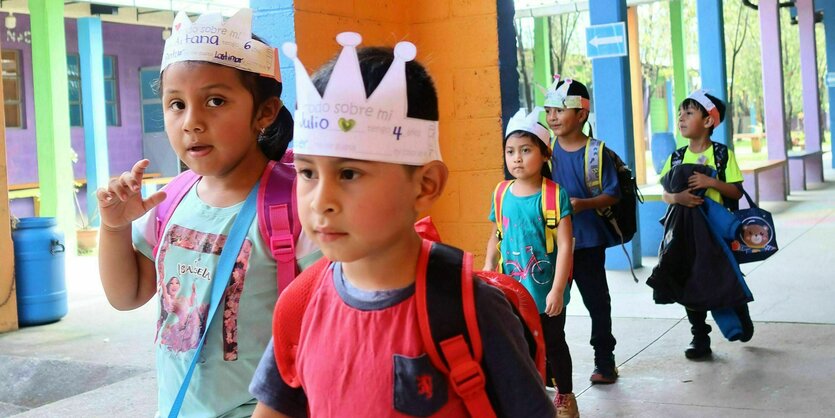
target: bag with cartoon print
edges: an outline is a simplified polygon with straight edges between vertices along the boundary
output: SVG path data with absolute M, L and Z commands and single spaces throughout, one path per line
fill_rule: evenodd
M 774 224 L 771 213 L 758 207 L 752 200 L 748 194 L 743 190 L 744 195 L 749 204 L 750 208 L 732 211 L 741 224 L 736 239 L 730 242 L 730 247 L 738 263 L 763 261 L 778 251 Z

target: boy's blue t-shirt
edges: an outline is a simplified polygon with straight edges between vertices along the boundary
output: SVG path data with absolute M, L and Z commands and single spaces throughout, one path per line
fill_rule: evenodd
M 585 180 L 585 146 L 573 152 L 566 151 L 555 141 L 552 159 L 552 179 L 565 189 L 569 197 L 580 198 L 590 198 L 594 197 L 588 189 Z M 585 210 L 574 214 L 572 222 L 575 240 L 575 249 L 582 249 L 600 246 L 610 247 L 616 245 L 619 241 L 606 225 L 604 220 L 593 210 Z M 614 163 L 604 151 L 602 161 L 602 193 L 619 198 L 621 197 Z
M 506 192 L 502 204 L 503 234 L 500 248 L 503 264 L 503 272 L 519 280 L 533 297 L 541 314 L 545 311 L 547 295 L 552 288 L 558 250 L 548 255 L 546 251 L 545 222 L 542 216 L 542 192 L 527 196 L 520 197 L 512 194 L 512 185 Z M 572 215 L 572 210 L 568 196 L 564 188 L 560 187 L 559 198 L 559 220 Z M 570 298 L 570 286 L 566 286 L 564 294 L 564 305 L 568 305 Z M 495 205 L 491 202 L 490 221 L 495 222 Z

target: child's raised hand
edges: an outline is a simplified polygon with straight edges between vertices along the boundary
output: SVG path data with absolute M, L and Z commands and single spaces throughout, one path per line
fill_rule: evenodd
M 563 292 L 553 289 L 546 295 L 546 305 L 545 314 L 552 317 L 561 314 L 564 307 L 563 305 L 564 301 L 563 296 Z
M 715 178 L 696 172 L 689 177 L 688 182 L 688 186 L 692 189 L 706 189 L 715 186 Z
M 107 188 L 99 188 L 96 193 L 103 228 L 113 230 L 121 230 L 129 226 L 132 221 L 136 220 L 165 199 L 165 192 L 156 192 L 147 199 L 142 199 L 141 192 L 141 183 L 144 172 L 150 162 L 146 158 L 137 162 L 130 172 L 124 172 L 118 177 L 110 180 Z

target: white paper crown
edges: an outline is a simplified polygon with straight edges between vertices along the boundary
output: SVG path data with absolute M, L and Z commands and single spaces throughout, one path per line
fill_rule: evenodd
M 369 98 L 367 97 L 355 47 L 361 43 L 361 35 L 351 32 L 342 32 L 335 38 L 343 48 L 336 62 L 324 93 L 321 97 L 297 55 L 297 46 L 293 43 L 284 43 L 281 50 L 295 62 L 297 105 L 295 115 L 294 142 L 294 153 L 300 154 L 337 157 L 411 165 L 422 165 L 441 158 L 438 142 L 438 122 L 411 118 L 407 117 L 408 104 L 405 65 L 416 57 L 416 47 L 411 42 L 399 42 L 394 49 L 394 59 L 386 74 Z
M 691 93 L 688 97 L 689 99 L 693 99 L 704 107 L 708 113 L 708 115 L 713 117 L 713 128 L 717 127 L 721 121 L 719 112 L 715 105 L 707 96 L 707 90 L 700 89 Z
M 209 62 L 231 67 L 244 71 L 252 72 L 280 80 L 277 49 L 252 39 L 251 27 L 252 13 L 251 9 L 243 8 L 224 22 L 222 15 L 216 12 L 203 14 L 193 23 L 185 12 L 179 12 L 174 20 L 171 36 L 166 40 L 160 72 L 173 63 L 183 61 L 198 61 Z
M 544 109 L 540 107 L 535 107 L 531 113 L 527 115 L 524 108 L 520 108 L 518 111 L 508 122 L 505 134 L 506 137 L 515 131 L 522 131 L 530 133 L 534 135 L 538 138 L 550 148 L 550 135 L 548 130 L 539 123 L 539 115 Z
M 570 78 L 565 79 L 563 84 L 556 88 L 560 80 L 560 75 L 554 75 L 554 80 L 546 92 L 544 106 L 546 107 L 573 108 L 590 110 L 590 105 L 589 100 L 578 95 L 569 95 L 568 92 L 569 86 L 574 81 Z

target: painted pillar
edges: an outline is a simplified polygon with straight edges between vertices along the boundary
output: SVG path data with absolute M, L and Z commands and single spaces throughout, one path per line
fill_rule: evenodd
M 99 216 L 93 216 L 96 210 L 96 190 L 100 187 L 105 187 L 109 181 L 109 175 L 108 152 L 104 89 L 102 27 L 100 17 L 84 17 L 78 19 L 78 42 L 79 50 L 85 143 L 85 156 L 87 184 L 87 218 L 91 226 L 99 226 Z
M 509 119 L 517 112 L 520 94 L 519 89 L 518 57 L 516 45 L 516 33 L 514 17 L 515 10 L 513 0 L 496 0 L 496 17 L 498 30 L 499 86 L 501 93 L 501 110 L 502 132 L 504 132 Z M 503 151 L 500 142 L 496 148 L 503 156 Z M 549 54 L 548 69 L 552 68 Z M 550 84 L 550 77 L 545 85 L 546 89 Z M 509 178 L 509 173 L 505 173 L 505 178 Z M 544 119 L 543 123 L 547 126 Z
M 785 160 L 787 155 L 784 97 L 784 83 L 782 71 L 782 47 L 762 47 L 761 51 L 763 88 L 764 117 L 764 130 L 766 134 L 769 160 Z M 761 36 L 761 46 L 781 46 L 781 38 L 778 5 L 779 0 L 760 0 L 759 5 L 759 12 Z
M 617 57 L 597 58 L 592 60 L 593 86 L 593 107 L 596 114 L 607 116 L 596 118 L 596 133 L 613 150 L 635 171 L 635 158 L 633 125 L 631 116 L 633 112 L 630 89 L 630 69 L 626 56 Z M 627 13 L 626 0 L 590 0 L 589 5 L 590 21 L 591 25 L 609 24 L 627 21 Z M 629 265 L 620 248 L 615 247 L 607 250 L 607 268 L 622 269 Z M 633 240 L 627 246 L 634 267 L 641 267 L 640 234 L 636 234 Z
M 698 40 L 700 59 L 701 87 L 713 95 L 728 104 L 727 89 L 727 78 L 724 33 L 724 24 L 722 4 L 722 0 L 697 0 Z M 727 112 L 724 121 L 714 131 L 712 139 L 733 148 L 733 144 L 731 140 L 731 131 L 732 121 L 728 120 L 731 112 Z
M 675 101 L 673 89 L 673 84 L 671 80 L 667 78 L 666 85 L 666 92 L 665 96 L 667 100 L 668 112 L 668 132 L 675 132 L 677 129 L 677 107 Z
M 645 141 L 646 135 L 643 120 L 644 111 L 643 106 L 643 77 L 640 58 L 637 6 L 632 6 L 627 9 L 628 52 L 630 71 L 631 101 L 633 111 L 632 117 L 634 141 L 635 163 L 636 170 L 635 173 L 637 184 L 646 184 L 646 174 Z
M 66 248 L 69 254 L 74 254 L 76 248 L 73 176 L 71 154 L 67 68 L 63 2 L 57 2 L 50 0 L 29 0 L 29 10 L 31 14 L 32 62 L 35 90 L 34 99 L 39 183 L 41 195 L 41 216 L 57 218 L 58 226 L 65 232 Z
M 801 70 L 803 102 L 805 145 L 805 151 L 821 151 L 820 108 L 818 81 L 817 56 L 815 37 L 814 8 L 813 0 L 796 0 L 798 27 L 799 31 Z
M 5 129 L 0 129 L 0 220 L 4 220 L 0 224 L 0 333 L 14 330 L 18 328 L 17 307 L 15 287 L 13 242 L 11 236 L 10 222 L 6 221 L 10 216 L 6 150 L 6 138 Z M 0 126 L 5 126 L 5 113 L 0 111 Z M 0 103 L 4 100 L 3 92 L 0 88 Z
M 533 57 L 534 63 L 534 83 L 547 89 L 551 84 L 553 79 L 551 54 L 550 29 L 547 17 L 537 17 L 534 21 L 534 53 Z M 543 91 L 539 88 L 534 88 L 534 104 L 540 104 L 544 103 L 544 96 Z M 541 119 L 544 123 L 545 119 L 544 111 Z
M 827 75 L 832 73 L 835 78 L 835 2 L 828 0 L 816 1 L 816 7 L 823 10 L 823 21 L 825 32 L 826 44 Z M 831 84 L 828 88 L 830 131 L 835 125 L 835 84 Z M 835 155 L 835 140 L 830 140 L 831 150 Z M 832 167 L 835 168 L 835 157 L 832 160 Z
M 769 160 L 786 160 L 786 135 L 784 101 L 784 87 L 782 71 L 782 56 L 778 3 L 782 0 L 760 0 L 759 7 L 761 38 L 762 73 L 763 83 L 764 124 L 767 143 Z M 767 176 L 760 176 L 759 180 L 760 200 L 786 200 L 788 185 L 787 177 L 791 175 L 776 175 L 772 169 Z M 746 187 L 755 181 L 752 176 L 746 176 Z
M 278 49 L 279 63 L 282 83 L 283 87 L 281 99 L 284 104 L 292 113 L 295 108 L 296 99 L 295 86 L 295 75 L 293 63 L 280 52 L 281 45 L 285 42 L 295 42 L 295 13 L 293 0 L 250 0 L 250 6 L 253 10 L 253 33 L 261 37 L 270 45 Z
M 682 0 L 671 0 L 669 4 L 671 35 L 673 67 L 673 78 L 674 92 L 673 99 L 675 112 L 671 114 L 677 119 L 677 110 L 679 105 L 688 95 L 688 88 L 685 56 L 686 48 L 683 25 L 683 7 Z M 683 138 L 677 128 L 677 122 L 670 126 L 676 127 L 672 129 L 677 139 L 677 146 L 682 146 L 686 145 L 686 139 Z
M 801 72 L 803 101 L 805 148 L 806 152 L 821 152 L 821 140 L 822 136 L 820 120 L 820 100 L 818 82 L 817 55 L 815 33 L 814 10 L 814 0 L 796 0 L 800 47 Z M 792 189 L 797 185 L 805 189 L 807 183 L 820 183 L 824 182 L 822 154 L 807 156 L 805 163 L 790 160 L 789 164 L 790 174 L 795 180 L 799 177 L 806 180 L 802 182 L 791 181 Z

